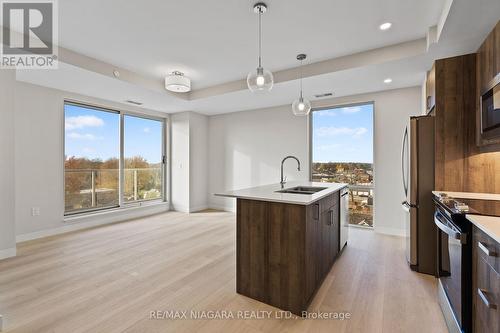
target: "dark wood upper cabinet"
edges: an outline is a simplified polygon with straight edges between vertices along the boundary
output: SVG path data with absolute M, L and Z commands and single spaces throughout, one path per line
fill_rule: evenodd
M 481 95 L 491 88 L 495 81 L 498 82 L 500 79 L 498 76 L 500 72 L 500 20 L 486 38 L 480 47 L 477 52 L 478 56 L 478 73 L 480 93 Z
M 486 145 L 481 141 L 479 128 L 480 120 L 480 95 L 500 78 L 500 23 L 496 24 L 495 30 L 490 33 L 476 53 L 439 60 L 435 61 L 435 97 L 436 103 L 435 110 L 436 132 L 435 155 L 435 190 L 446 191 L 493 193 L 500 193 L 500 144 L 490 144 Z
M 469 177 L 467 160 L 470 142 L 475 146 L 475 123 L 477 98 L 476 91 L 476 53 L 462 56 L 436 60 L 435 65 L 436 103 L 435 112 L 435 189 L 439 191 L 466 191 L 469 182 L 475 181 Z

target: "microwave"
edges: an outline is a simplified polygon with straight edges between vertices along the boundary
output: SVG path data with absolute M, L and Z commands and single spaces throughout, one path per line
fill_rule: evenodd
M 480 127 L 481 141 L 486 144 L 491 143 L 496 143 L 500 142 L 500 83 L 497 83 L 495 86 L 486 92 L 481 96 L 480 121 Z

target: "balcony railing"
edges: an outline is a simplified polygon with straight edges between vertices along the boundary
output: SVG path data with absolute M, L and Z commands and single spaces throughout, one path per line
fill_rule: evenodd
M 374 186 L 370 183 L 365 184 L 349 184 L 350 195 L 349 206 L 350 220 L 350 224 L 358 226 L 369 227 L 373 227 L 373 196 Z M 332 175 L 313 173 L 313 181 L 326 182 L 339 182 L 338 175 Z
M 115 207 L 119 205 L 119 188 L 120 178 L 118 169 L 65 169 L 65 207 L 66 213 L 85 210 L 91 210 L 103 208 Z M 123 202 L 127 203 L 158 199 L 162 198 L 162 168 L 126 168 L 124 172 Z

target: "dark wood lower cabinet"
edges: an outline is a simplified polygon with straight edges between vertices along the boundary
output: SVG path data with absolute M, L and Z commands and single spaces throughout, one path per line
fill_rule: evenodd
M 306 311 L 316 292 L 330 270 L 339 251 L 340 227 L 339 192 L 306 206 L 282 203 L 237 199 L 237 292 L 241 294 L 299 315 Z
M 483 332 L 500 332 L 500 275 L 495 265 L 499 254 L 497 251 L 499 244 L 479 229 L 474 226 L 473 237 L 473 312 L 473 320 L 474 332 L 482 333 Z

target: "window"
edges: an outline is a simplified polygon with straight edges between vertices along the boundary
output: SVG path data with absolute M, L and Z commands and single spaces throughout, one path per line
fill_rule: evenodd
M 312 180 L 319 182 L 340 182 L 349 184 L 350 192 L 350 224 L 360 226 L 373 227 L 373 195 L 374 185 L 373 162 L 373 118 L 374 108 L 372 103 L 356 105 L 335 107 L 313 111 L 311 116 L 312 130 L 311 150 L 312 154 Z
M 125 115 L 124 120 L 124 151 L 125 157 L 124 162 L 125 166 L 124 175 L 125 180 L 124 191 L 124 202 L 132 202 L 159 199 L 162 197 L 162 171 L 163 147 L 162 143 L 163 123 L 160 121 Z
M 64 106 L 65 124 L 65 158 L 64 165 L 65 203 L 65 215 L 119 207 L 133 203 L 155 200 L 163 200 L 165 191 L 164 178 L 164 120 L 144 118 L 75 103 L 66 102 Z

